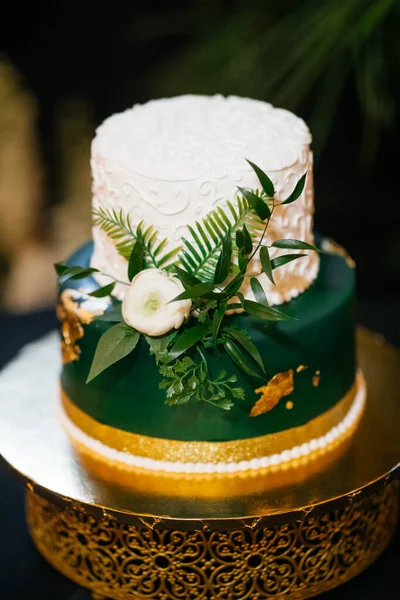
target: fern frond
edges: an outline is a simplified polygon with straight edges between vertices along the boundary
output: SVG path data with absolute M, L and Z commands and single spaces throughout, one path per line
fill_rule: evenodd
M 122 208 L 119 210 L 108 208 L 100 208 L 102 207 L 93 209 L 92 215 L 94 224 L 101 228 L 107 235 L 111 239 L 116 242 L 115 246 L 119 254 L 128 260 L 130 256 L 136 240 L 137 236 L 132 226 L 129 215 L 124 215 Z
M 233 238 L 237 229 L 245 223 L 254 242 L 263 225 L 262 221 L 255 215 L 247 200 L 242 195 L 237 195 L 235 203 L 228 201 L 226 210 L 219 206 L 205 216 L 201 221 L 197 221 L 193 226 L 187 226 L 192 240 L 182 238 L 183 248 L 179 256 L 180 263 L 186 271 L 204 281 L 211 280 L 214 275 L 215 269 L 222 246 L 223 239 L 230 234 Z M 260 194 L 256 189 L 254 193 Z
M 135 231 L 132 225 L 129 213 L 125 215 L 122 209 L 118 210 L 114 209 L 97 208 L 93 210 L 93 223 L 98 226 L 115 242 L 115 246 L 119 254 L 127 260 L 129 260 L 138 235 L 139 230 L 143 236 L 145 251 L 145 266 L 149 268 L 153 267 L 166 269 L 171 266 L 170 263 L 180 250 L 180 246 L 163 255 L 162 253 L 168 242 L 167 238 L 158 242 L 158 230 L 152 225 L 148 226 L 143 232 L 143 222 L 139 223 Z

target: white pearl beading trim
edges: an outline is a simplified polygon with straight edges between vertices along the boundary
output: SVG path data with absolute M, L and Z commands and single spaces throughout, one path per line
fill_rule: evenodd
M 289 449 L 285 450 L 278 454 L 238 462 L 204 463 L 189 463 L 155 460 L 150 458 L 137 456 L 116 450 L 107 446 L 86 434 L 71 421 L 60 405 L 59 414 L 62 424 L 68 435 L 72 440 L 82 445 L 93 453 L 98 455 L 109 461 L 115 462 L 127 467 L 171 473 L 211 474 L 226 473 L 237 473 L 254 470 L 280 467 L 292 461 L 306 457 L 310 458 L 315 452 L 323 450 L 347 437 L 354 429 L 362 414 L 366 399 L 366 387 L 365 380 L 360 370 L 357 375 L 357 390 L 352 405 L 343 420 L 324 435 Z

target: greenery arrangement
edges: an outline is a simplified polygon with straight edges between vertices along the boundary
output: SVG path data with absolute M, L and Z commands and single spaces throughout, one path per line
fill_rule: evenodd
M 292 251 L 319 251 L 315 246 L 296 239 L 277 239 L 270 246 L 266 242 L 266 234 L 275 210 L 280 204 L 288 205 L 296 201 L 303 191 L 306 174 L 301 177 L 290 196 L 281 202 L 276 199 L 274 185 L 268 176 L 256 165 L 248 161 L 259 179 L 261 190 L 239 189 L 235 204 L 227 202 L 227 210 L 218 207 L 188 230 L 193 240 L 182 239 L 182 247 L 163 255 L 166 240 L 157 243 L 158 231 L 152 226 L 145 228 L 142 222 L 134 229 L 129 218 L 120 211 L 94 210 L 94 222 L 115 241 L 118 252 L 126 259 L 131 295 L 136 279 L 149 269 L 158 269 L 154 276 L 169 284 L 174 280 L 182 291 L 167 302 L 185 308 L 185 318 L 181 315 L 181 326 L 174 330 L 170 325 L 163 335 L 151 335 L 129 325 L 126 305 L 112 298 L 111 307 L 99 319 L 116 323 L 100 337 L 87 381 L 90 381 L 111 365 L 133 352 L 141 335 L 145 337 L 163 378 L 160 387 L 166 391 L 166 403 L 170 405 L 183 404 L 193 400 L 207 402 L 227 411 L 235 400 L 244 399 L 244 390 L 237 386 L 237 377 L 222 370 L 213 381 L 209 373 L 205 349 L 211 347 L 226 354 L 247 375 L 264 380 L 268 379 L 268 373 L 259 351 L 247 332 L 230 325 L 225 315 L 228 308 L 239 308 L 255 318 L 267 321 L 287 321 L 293 318 L 277 308 L 270 306 L 263 288 L 256 277 L 249 278 L 254 300 L 246 299 L 240 290 L 245 279 L 248 265 L 254 256 L 259 253 L 263 272 L 274 285 L 274 271 L 283 265 L 304 257 L 304 252 L 296 253 Z M 82 279 L 98 270 L 60 264 L 55 265 L 61 286 L 71 279 Z M 110 296 L 117 282 L 115 281 L 89 294 L 96 297 Z M 158 311 L 158 299 L 146 299 L 145 311 Z M 270 257 L 270 247 L 285 249 L 291 251 L 275 258 Z

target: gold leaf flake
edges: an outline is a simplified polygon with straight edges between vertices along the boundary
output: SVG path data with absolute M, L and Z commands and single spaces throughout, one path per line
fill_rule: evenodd
M 312 381 L 313 386 L 316 387 L 319 385 L 320 379 L 320 372 L 321 371 L 317 370 L 314 375 Z
M 293 408 L 294 404 L 292 401 L 287 401 L 286 405 L 286 409 L 289 410 L 291 410 Z
M 60 302 L 57 307 L 56 311 L 57 317 L 61 323 L 61 330 L 62 338 L 61 342 L 62 358 L 63 364 L 66 364 L 79 359 L 80 349 L 76 342 L 77 340 L 82 338 L 84 334 L 82 323 L 87 324 L 93 319 L 93 315 L 79 307 L 78 303 L 74 302 L 70 290 L 65 290 L 60 297 Z
M 308 367 L 305 365 L 299 365 L 296 369 L 296 373 L 299 373 L 307 369 Z
M 285 396 L 289 395 L 294 390 L 293 375 L 293 369 L 287 370 L 289 371 L 279 373 L 273 376 L 266 386 L 256 389 L 255 392 L 262 394 L 251 410 L 250 416 L 257 416 L 266 413 L 276 406 L 279 401 Z

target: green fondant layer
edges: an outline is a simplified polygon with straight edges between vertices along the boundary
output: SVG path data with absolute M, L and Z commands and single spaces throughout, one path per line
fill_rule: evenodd
M 156 364 L 143 337 L 133 353 L 108 369 L 88 384 L 85 383 L 99 338 L 113 324 L 95 321 L 84 327 L 85 333 L 80 341 L 81 359 L 63 366 L 62 384 L 66 392 L 76 405 L 99 422 L 128 431 L 149 436 L 180 440 L 205 441 L 225 441 L 269 434 L 301 425 L 324 412 L 340 400 L 350 388 L 355 378 L 355 343 L 354 302 L 355 272 L 339 255 L 323 254 L 318 278 L 310 289 L 281 308 L 299 321 L 269 324 L 255 320 L 246 315 L 226 316 L 230 323 L 247 330 L 260 350 L 269 375 L 306 365 L 307 369 L 295 375 L 295 387 L 293 392 L 268 413 L 250 418 L 249 413 L 258 397 L 253 390 L 266 382 L 246 377 L 231 361 L 224 352 L 219 355 L 209 350 L 209 363 L 212 375 L 216 375 L 222 368 L 237 375 L 239 384 L 245 389 L 246 397 L 244 401 L 237 400 L 229 412 L 205 403 L 190 402 L 186 405 L 172 407 L 165 405 L 165 391 L 159 389 L 160 378 Z M 77 251 L 69 260 L 70 264 L 88 266 L 93 244 L 88 244 Z M 76 287 L 96 287 L 92 279 L 78 281 Z M 312 379 L 316 371 L 320 371 L 320 381 L 317 387 L 313 386 Z M 293 402 L 292 410 L 286 408 L 287 399 Z

